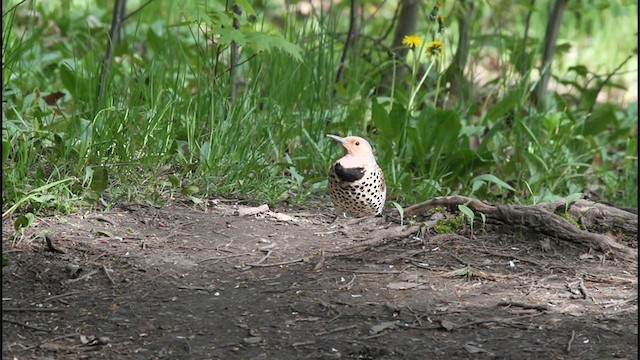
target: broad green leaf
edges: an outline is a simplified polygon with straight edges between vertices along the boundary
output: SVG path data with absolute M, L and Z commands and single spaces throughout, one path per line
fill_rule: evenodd
M 484 174 L 478 176 L 474 178 L 471 182 L 472 183 L 476 181 L 484 181 L 491 182 L 502 188 L 507 189 L 511 191 L 515 191 L 515 189 L 511 186 L 505 182 L 501 180 L 495 176 L 491 174 Z
M 401 226 L 404 225 L 404 210 L 402 206 L 396 202 L 394 202 L 396 201 L 392 202 L 393 206 L 395 207 L 399 214 L 401 221 Z
M 2 146 L 2 162 L 3 172 L 6 165 L 6 163 L 8 159 L 9 153 L 11 146 L 9 141 L 3 139 Z
M 275 34 L 259 32 L 252 32 L 246 34 L 248 41 L 248 45 L 252 47 L 257 52 L 265 51 L 269 52 L 276 50 L 288 55 L 297 61 L 302 62 L 302 50 L 299 46 L 288 41 L 279 34 Z
M 240 6 L 248 15 L 252 16 L 256 16 L 256 12 L 247 0 L 235 0 L 236 4 Z
M 571 194 L 565 198 L 565 202 L 568 204 L 574 203 L 576 201 L 583 198 L 584 196 L 584 194 L 579 192 L 577 193 L 575 193 Z
M 14 229 L 17 230 L 21 229 L 25 229 L 31 226 L 35 221 L 35 216 L 31 213 L 27 213 L 23 215 L 22 215 L 17 218 L 16 219 L 14 223 Z
M 589 73 L 589 71 L 587 67 L 583 65 L 574 65 L 576 66 L 572 66 L 567 69 L 567 72 L 574 72 L 578 75 L 582 77 L 584 77 L 588 75 Z
M 229 28 L 217 28 L 212 30 L 212 33 L 220 35 L 220 36 L 217 42 L 224 45 L 229 45 L 233 42 L 236 42 L 239 46 L 243 46 L 247 44 L 248 38 L 243 32 L 237 29 Z
M 185 195 L 189 196 L 199 192 L 199 188 L 197 186 L 189 185 L 182 188 L 182 193 Z
M 93 167 L 93 174 L 92 179 L 90 184 L 90 188 L 100 194 L 104 192 L 104 190 L 108 187 L 109 183 L 109 177 L 107 168 L 104 166 Z
M 459 205 L 458 204 L 458 209 L 468 218 L 470 222 L 473 222 L 475 217 L 475 215 L 472 209 L 470 209 L 467 205 L 463 204 Z
M 76 98 L 77 82 L 77 78 L 75 73 L 72 69 L 68 64 L 63 62 L 59 68 L 60 77 L 63 85 L 72 96 L 72 97 Z
M 169 174 L 171 175 L 168 175 L 168 179 L 171 184 L 174 188 L 179 188 L 181 184 L 181 182 L 178 178 L 178 177 L 173 174 Z
M 486 114 L 482 123 L 486 124 L 491 123 L 501 118 L 515 108 L 518 104 L 522 94 L 520 89 L 514 89 L 502 98 L 499 102 L 492 106 Z
M 199 198 L 192 196 L 188 195 L 190 196 L 186 196 L 195 204 L 202 204 L 203 202 L 204 201 L 200 198 Z

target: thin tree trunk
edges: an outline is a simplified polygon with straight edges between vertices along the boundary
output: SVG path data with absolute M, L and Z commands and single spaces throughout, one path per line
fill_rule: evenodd
M 238 75 L 237 71 L 237 67 L 239 56 L 239 46 L 234 40 L 231 44 L 230 65 L 230 71 L 231 87 L 229 96 L 230 102 L 233 102 L 236 96 L 239 83 Z M 232 25 L 234 29 L 239 30 L 240 28 L 240 22 L 238 18 L 241 15 L 242 11 L 241 7 L 236 4 L 232 5 L 232 9 L 235 15 L 233 19 L 233 23 Z
M 545 36 L 542 61 L 541 76 L 536 88 L 536 101 L 539 106 L 544 106 L 544 102 L 547 92 L 548 83 L 551 76 L 551 67 L 556 46 L 557 39 L 559 34 L 559 29 L 566 6 L 569 0 L 556 0 L 555 2 L 548 21 Z
M 393 59 L 393 63 L 388 65 L 383 73 L 381 82 L 378 88 L 378 93 L 388 93 L 391 88 L 395 86 L 394 79 L 395 72 L 395 81 L 402 78 L 405 71 L 404 66 L 398 66 L 395 62 L 404 62 L 409 48 L 402 46 L 403 37 L 414 33 L 420 9 L 420 4 L 419 0 L 402 0 L 399 4 L 400 8 L 399 17 L 392 45 Z
M 357 18 L 357 8 L 358 4 L 357 0 L 351 0 L 350 13 L 350 19 L 349 28 L 347 36 L 341 56 L 340 63 L 339 63 L 334 82 L 337 85 L 341 79 L 342 74 L 345 62 L 347 57 L 348 51 L 357 30 L 356 26 Z M 335 94 L 337 90 L 334 86 L 333 94 Z
M 446 81 L 450 82 L 450 88 L 451 94 L 458 97 L 463 101 L 468 100 L 470 96 L 472 83 L 465 78 L 464 73 L 468 59 L 470 46 L 470 38 L 471 20 L 473 16 L 475 8 L 475 1 L 459 0 L 459 7 L 457 12 L 458 32 L 459 40 L 455 55 L 453 60 L 445 74 Z
M 111 66 L 113 59 L 113 51 L 118 41 L 120 30 L 125 12 L 126 0 L 116 0 L 115 2 L 111 26 L 109 34 L 109 42 L 107 45 L 107 50 L 103 61 L 103 65 L 101 71 L 100 82 L 97 95 L 99 100 L 106 94 L 107 82 L 110 72 Z

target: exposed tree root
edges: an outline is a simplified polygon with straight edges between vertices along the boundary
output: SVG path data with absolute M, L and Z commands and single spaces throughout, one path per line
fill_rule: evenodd
M 561 216 L 555 214 L 554 211 L 567 212 L 573 216 L 588 229 L 603 231 L 618 231 L 628 236 L 637 238 L 637 215 L 629 212 L 605 205 L 582 200 L 569 204 L 558 202 L 539 204 L 532 206 L 506 205 L 489 205 L 479 200 L 461 196 L 450 196 L 446 197 L 438 197 L 403 209 L 406 215 L 419 215 L 436 206 L 443 206 L 456 210 L 458 205 L 466 205 L 476 212 L 485 214 L 488 222 L 506 225 L 512 225 L 523 226 L 531 230 L 548 236 L 613 253 L 623 258 L 630 259 L 637 259 L 637 250 L 619 243 L 608 236 L 579 229 Z

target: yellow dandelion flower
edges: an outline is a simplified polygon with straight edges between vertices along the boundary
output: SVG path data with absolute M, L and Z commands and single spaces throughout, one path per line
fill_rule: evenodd
M 408 46 L 412 48 L 419 47 L 421 46 L 423 42 L 422 38 L 416 35 L 407 35 L 403 37 L 402 44 Z
M 443 54 L 444 52 L 444 43 L 440 41 L 434 40 L 436 41 L 431 41 L 427 46 L 426 53 L 430 56 L 439 56 Z

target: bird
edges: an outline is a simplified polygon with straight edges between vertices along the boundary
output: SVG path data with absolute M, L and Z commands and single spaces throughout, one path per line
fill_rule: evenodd
M 357 218 L 381 215 L 386 198 L 386 186 L 383 171 L 378 165 L 372 148 L 368 141 L 361 137 L 353 136 L 342 137 L 335 135 L 326 135 L 345 147 L 346 155 L 334 162 L 329 169 L 328 184 L 329 193 L 336 212 L 336 218 L 346 215 Z

